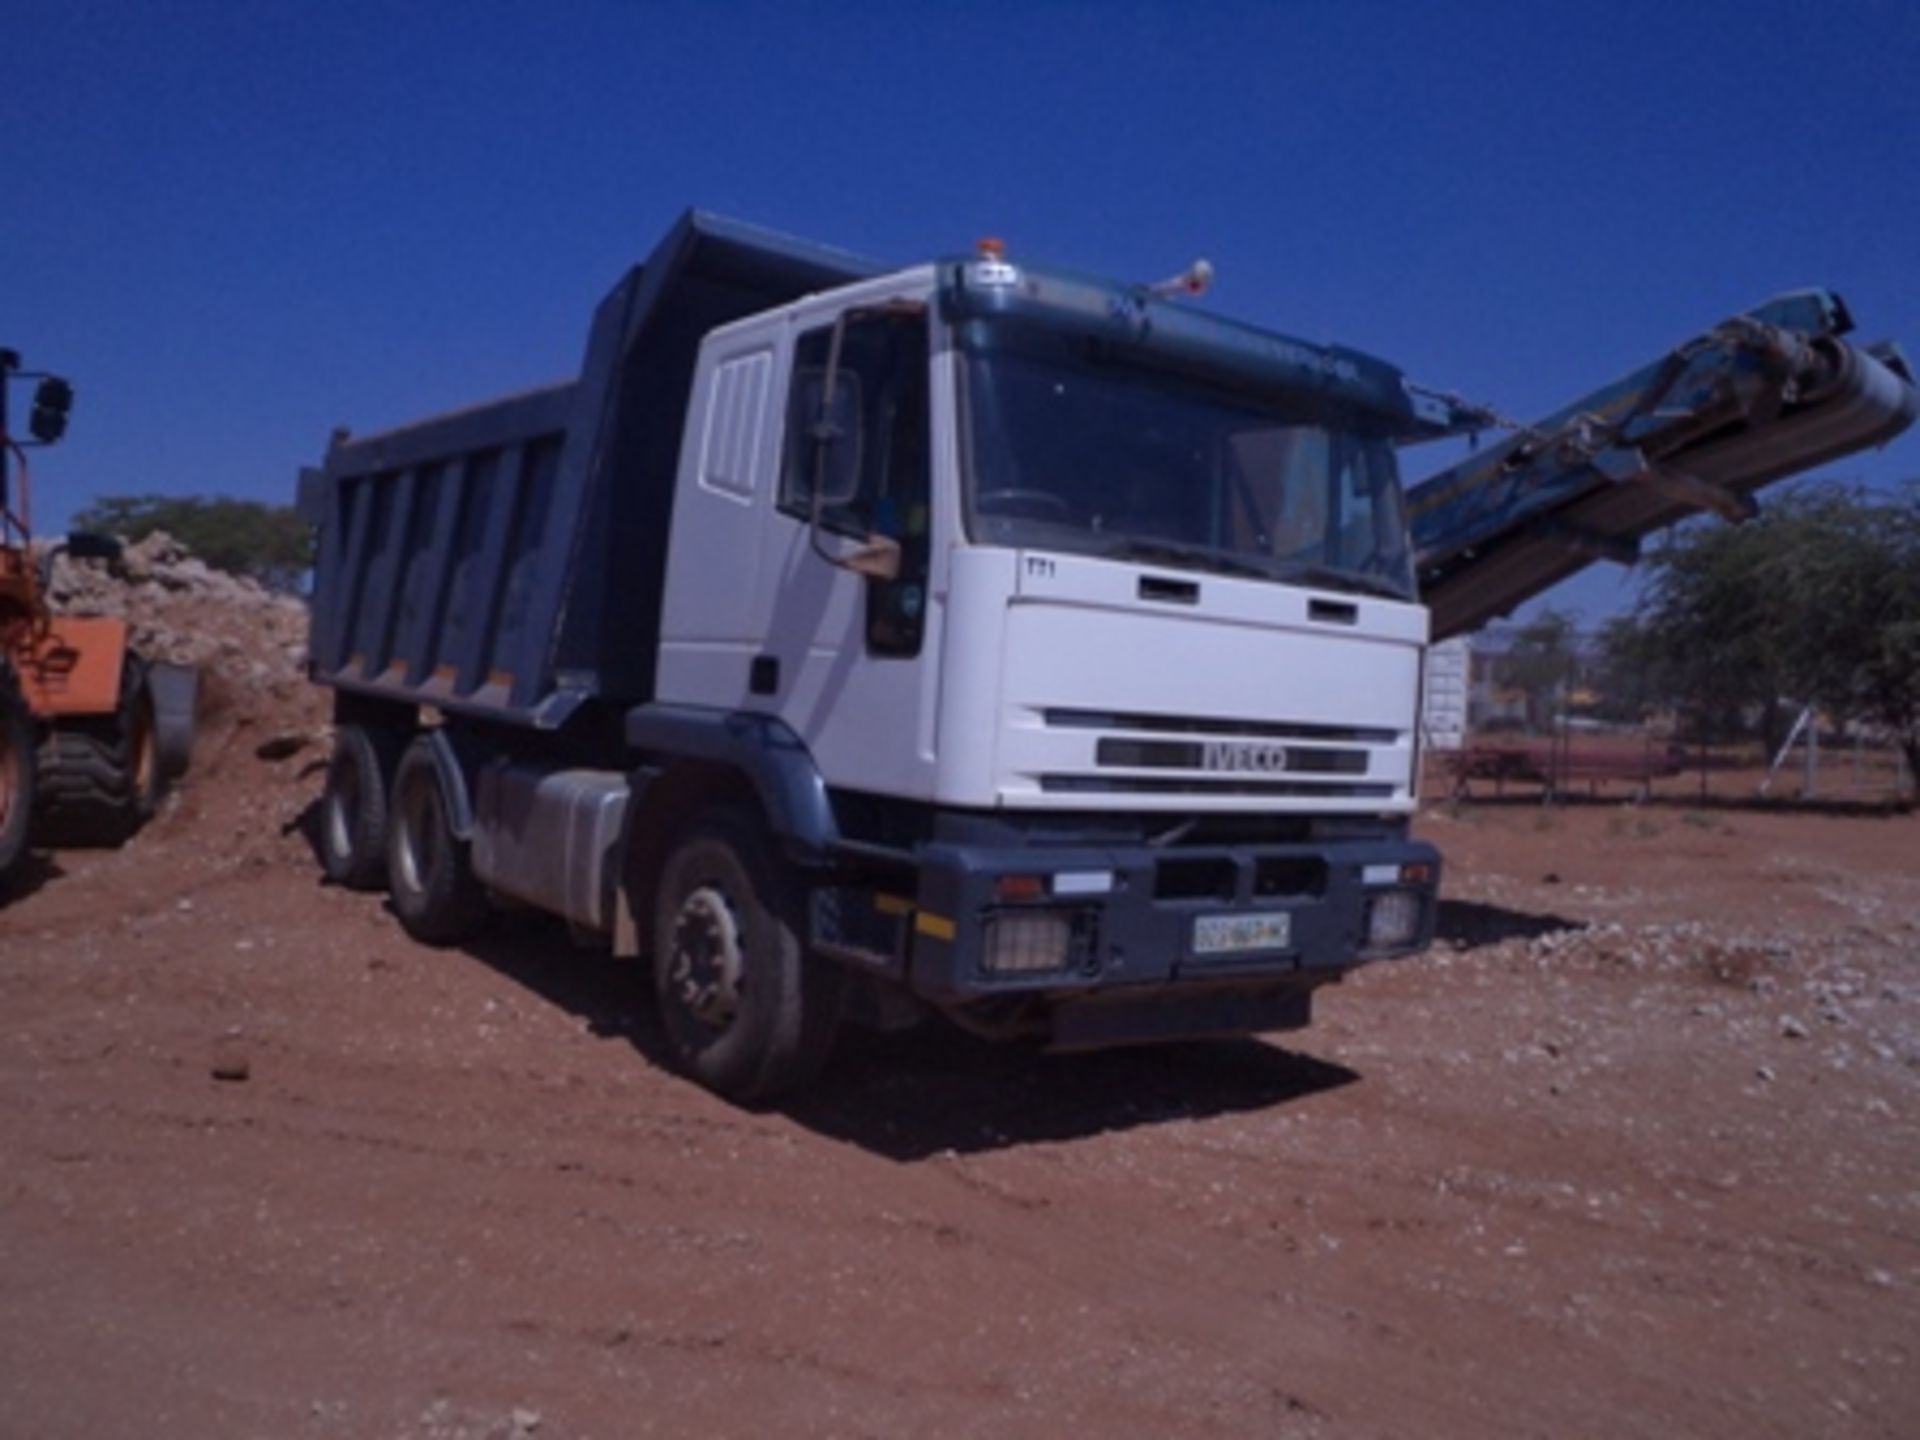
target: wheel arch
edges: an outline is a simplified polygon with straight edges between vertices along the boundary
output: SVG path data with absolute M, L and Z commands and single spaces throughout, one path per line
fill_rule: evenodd
M 739 768 L 717 760 L 681 759 L 665 767 L 644 766 L 632 773 L 625 846 L 624 887 L 632 921 L 634 953 L 649 954 L 652 942 L 651 922 L 662 872 L 676 842 L 691 818 L 721 806 L 742 809 L 759 825 L 767 826 L 767 812 L 750 778 Z
M 686 766 L 707 767 L 696 774 L 724 771 L 739 777 L 755 800 L 765 822 L 799 859 L 819 858 L 838 840 L 839 831 L 826 781 L 802 739 L 778 717 L 750 712 L 710 710 L 652 703 L 627 712 L 626 736 L 629 747 L 652 759 L 653 766 L 663 777 Z
M 647 760 L 633 772 L 627 825 L 625 887 L 638 944 L 650 944 L 650 920 L 661 872 L 678 832 L 693 815 L 719 804 L 741 808 L 801 866 L 820 863 L 840 834 L 825 780 L 801 738 L 775 716 L 652 704 L 628 712 L 625 738 Z

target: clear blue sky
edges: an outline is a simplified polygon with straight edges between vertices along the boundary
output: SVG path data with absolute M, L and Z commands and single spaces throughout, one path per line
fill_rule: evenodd
M 1144 280 L 1207 254 L 1219 270 L 1214 306 L 1278 329 L 1372 349 L 1425 380 L 1533 417 L 1774 291 L 1819 283 L 1841 290 L 1869 335 L 1920 339 L 1920 8 L 1908 0 L 1570 5 L 1265 4 L 419 4 L 13 0 L 4 9 L 5 198 L 0 207 L 0 341 L 73 377 L 80 392 L 70 439 L 38 465 L 43 529 L 101 492 L 217 492 L 283 500 L 337 423 L 362 431 L 574 372 L 592 303 L 686 205 L 700 205 L 904 264 L 1002 235 L 1019 254 Z M 1597 570 L 1551 597 L 1598 616 L 1628 594 L 1616 571 Z M 1843 467 L 1874 484 L 1920 473 L 1920 438 Z

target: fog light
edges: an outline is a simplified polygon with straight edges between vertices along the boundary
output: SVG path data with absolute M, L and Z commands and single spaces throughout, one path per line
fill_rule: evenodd
M 1417 933 L 1421 916 L 1421 896 L 1415 891 L 1395 889 L 1376 892 L 1371 896 L 1367 924 L 1367 948 L 1389 948 L 1412 943 Z
M 1074 932 L 1069 914 L 1057 911 L 1009 911 L 988 917 L 983 924 L 982 965 L 987 972 L 1001 974 L 1037 973 L 1064 969 L 1068 963 Z

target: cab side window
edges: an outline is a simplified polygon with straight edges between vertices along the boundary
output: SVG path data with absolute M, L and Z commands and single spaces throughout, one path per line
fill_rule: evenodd
M 927 318 L 921 313 L 877 312 L 849 317 L 845 325 L 829 405 L 825 381 L 834 328 L 829 324 L 804 332 L 796 339 L 778 508 L 806 524 L 811 518 L 816 484 L 829 501 L 821 506 L 822 527 L 859 540 L 883 535 L 901 546 L 901 563 L 897 578 L 867 585 L 867 644 L 876 655 L 918 655 L 923 634 L 931 521 Z

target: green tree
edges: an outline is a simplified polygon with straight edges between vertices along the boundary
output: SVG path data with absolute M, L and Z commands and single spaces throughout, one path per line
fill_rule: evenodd
M 1598 712 L 1603 719 L 1631 723 L 1641 721 L 1666 699 L 1662 682 L 1660 655 L 1647 628 L 1636 615 L 1619 615 L 1607 620 L 1598 633 L 1596 665 L 1593 684 L 1600 697 Z
M 1877 501 L 1853 490 L 1831 489 L 1808 495 L 1792 514 L 1793 544 L 1784 548 L 1768 578 L 1776 612 L 1790 619 L 1778 639 L 1784 667 L 1798 692 L 1838 717 L 1878 724 L 1890 733 L 1905 755 L 1920 800 L 1920 487 L 1911 487 L 1896 501 Z
M 1526 695 L 1529 722 L 1537 728 L 1551 722 L 1558 700 L 1575 679 L 1579 664 L 1576 628 L 1571 617 L 1549 609 L 1517 630 L 1508 652 L 1504 669 L 1506 682 Z
M 1652 558 L 1654 580 L 1636 619 L 1654 691 L 1672 703 L 1689 708 L 1720 734 L 1744 712 L 1762 712 L 1770 745 L 1781 738 L 1784 699 L 1817 706 L 1836 718 L 1865 721 L 1884 729 L 1905 754 L 1920 799 L 1920 487 L 1889 498 L 1829 484 L 1777 500 L 1759 519 L 1734 528 L 1714 523 L 1681 526 Z
M 1736 527 L 1708 519 L 1678 527 L 1650 560 L 1654 579 L 1637 619 L 1642 658 L 1653 693 L 1692 719 L 1703 735 L 1720 736 L 1750 733 L 1747 717 L 1758 715 L 1767 740 L 1774 740 L 1781 695 L 1792 688 L 1782 665 L 1782 616 L 1769 577 L 1793 542 L 1788 514 L 1770 512 L 1760 520 Z
M 162 530 L 179 540 L 210 566 L 284 590 L 295 589 L 314 561 L 312 530 L 292 507 L 223 496 L 103 496 L 74 516 L 72 529 L 105 532 L 132 543 Z

